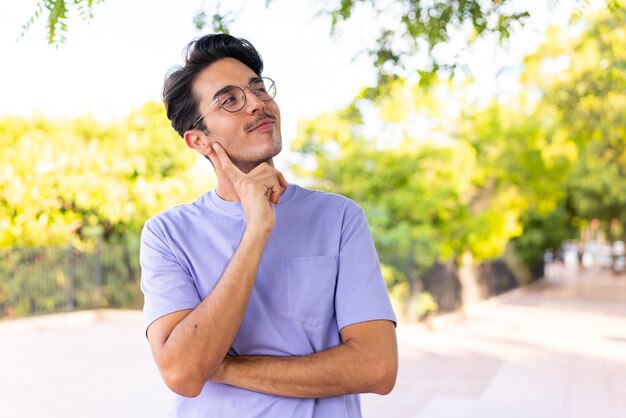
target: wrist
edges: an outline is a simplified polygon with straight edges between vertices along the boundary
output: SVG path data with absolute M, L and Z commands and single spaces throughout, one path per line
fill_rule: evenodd
M 250 240 L 253 242 L 259 242 L 264 245 L 267 241 L 272 232 L 272 228 L 256 226 L 246 225 L 246 227 L 243 235 L 242 240 Z

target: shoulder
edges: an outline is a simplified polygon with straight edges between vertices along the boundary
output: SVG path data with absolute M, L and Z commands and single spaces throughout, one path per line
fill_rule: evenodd
M 154 215 L 146 220 L 144 224 L 144 234 L 147 229 L 153 233 L 158 233 L 158 231 L 165 231 L 177 226 L 186 224 L 195 217 L 201 215 L 203 211 L 202 206 L 203 206 L 202 202 L 206 195 L 201 195 L 196 201 L 179 205 L 168 209 Z
M 334 210 L 343 210 L 353 213 L 363 211 L 358 204 L 352 200 L 342 195 L 334 193 L 318 190 L 306 188 L 299 186 L 295 186 L 296 190 L 294 198 L 295 202 L 303 203 L 309 205 L 313 205 Z
M 342 230 L 355 221 L 359 223 L 366 218 L 363 209 L 354 201 L 344 196 L 339 194 L 305 188 L 298 186 L 297 187 L 294 197 L 288 206 L 287 212 L 292 216 L 301 219 L 309 219 L 316 225 L 335 225 L 338 229 Z

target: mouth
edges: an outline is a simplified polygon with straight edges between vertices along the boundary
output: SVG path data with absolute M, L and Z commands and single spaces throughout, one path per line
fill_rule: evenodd
M 251 125 L 251 126 L 246 129 L 247 132 L 263 132 L 272 130 L 274 126 L 274 120 L 268 117 L 258 120 L 254 121 Z

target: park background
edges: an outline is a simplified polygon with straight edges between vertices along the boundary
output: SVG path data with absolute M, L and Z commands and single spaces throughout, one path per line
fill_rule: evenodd
M 563 242 L 578 246 L 581 257 L 590 247 L 596 262 L 617 257 L 611 245 L 624 239 L 626 112 L 626 11 L 620 2 L 555 1 L 529 6 L 522 2 L 421 2 L 412 1 L 319 3 L 246 1 L 228 6 L 207 2 L 107 2 L 19 2 L 2 4 L 2 93 L 0 125 L 0 318 L 80 308 L 109 307 L 141 307 L 137 250 L 142 225 L 147 218 L 174 205 L 191 201 L 215 185 L 209 164 L 189 150 L 170 127 L 159 99 L 163 76 L 171 66 L 181 63 L 181 49 L 189 40 L 216 27 L 251 40 L 264 55 L 267 74 L 277 80 L 285 146 L 277 164 L 292 182 L 346 195 L 361 205 L 367 214 L 396 311 L 409 321 L 423 318 L 436 311 L 450 311 L 541 277 L 545 253 L 562 257 Z M 47 27 L 49 16 L 64 16 L 53 5 L 64 4 L 67 18 Z
M 211 166 L 189 150 L 170 127 L 159 100 L 164 73 L 181 60 L 181 49 L 191 38 L 220 27 L 254 42 L 266 61 L 265 74 L 277 80 L 285 147 L 276 164 L 292 182 L 348 195 L 365 209 L 381 259 L 385 279 L 399 318 L 400 371 L 395 391 L 388 397 L 363 396 L 365 416 L 424 417 L 626 417 L 624 234 L 626 195 L 626 12 L 623 2 L 570 0 L 540 2 L 506 1 L 259 1 L 59 1 L 0 2 L 0 271 L 0 402 L 7 417 L 164 416 L 171 396 L 159 378 L 143 334 L 138 258 L 139 235 L 146 218 L 177 204 L 191 201 L 215 185 Z M 66 5 L 69 19 L 58 21 L 52 32 L 45 26 L 49 16 L 62 17 Z

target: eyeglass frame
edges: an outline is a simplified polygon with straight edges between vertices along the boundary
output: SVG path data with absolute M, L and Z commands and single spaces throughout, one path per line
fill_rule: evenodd
M 190 130 L 196 129 L 195 128 L 198 124 L 206 115 L 211 109 L 216 102 L 219 102 L 219 95 L 223 93 L 224 89 L 231 87 L 240 89 L 243 93 L 244 100 L 241 108 L 234 111 L 228 110 L 221 105 L 220 102 L 220 107 L 224 110 L 230 113 L 235 113 L 241 111 L 245 107 L 247 100 L 247 96 L 245 92 L 245 88 L 247 88 L 258 98 L 263 101 L 269 101 L 274 99 L 276 95 L 276 83 L 272 78 L 268 77 L 255 77 L 251 79 L 249 83 L 243 87 L 236 86 L 232 85 L 228 85 L 219 90 L 214 96 L 215 98 L 209 107 L 192 125 Z M 271 81 L 270 87 L 273 86 L 274 88 L 274 94 L 271 98 L 267 99 L 263 99 L 259 97 L 255 92 L 250 89 L 251 84 L 259 80 L 267 80 Z

